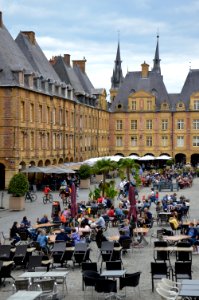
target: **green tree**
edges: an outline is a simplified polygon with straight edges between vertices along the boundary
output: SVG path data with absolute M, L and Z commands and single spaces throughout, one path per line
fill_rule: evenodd
M 9 183 L 8 190 L 9 193 L 16 197 L 24 196 L 29 189 L 29 183 L 27 177 L 22 173 L 17 173 L 19 174 L 15 174 L 11 179 Z
M 135 161 L 129 158 L 123 158 L 125 159 L 121 159 L 118 163 L 118 167 L 120 171 L 121 170 L 123 173 L 125 170 L 127 180 L 130 181 L 130 177 L 132 169 L 136 170 L 135 171 L 136 176 L 138 173 L 138 169 L 139 171 L 140 166 L 137 162 L 136 164 Z
M 117 163 L 108 159 L 100 159 L 102 160 L 98 160 L 93 166 L 92 169 L 92 173 L 95 174 L 101 174 L 103 175 L 102 186 L 101 185 L 102 191 L 102 196 L 104 196 L 104 194 L 106 183 L 106 175 L 111 171 L 115 170 L 117 167 Z

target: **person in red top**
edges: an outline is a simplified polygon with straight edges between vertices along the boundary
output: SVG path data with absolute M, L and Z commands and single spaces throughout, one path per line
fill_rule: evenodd
M 49 192 L 50 194 L 51 190 L 48 185 L 47 186 L 46 185 L 44 189 L 44 193 L 48 199 L 49 196 Z
M 110 219 L 112 216 L 112 219 L 115 215 L 114 206 L 110 206 L 112 207 L 108 210 L 107 214 L 109 217 Z

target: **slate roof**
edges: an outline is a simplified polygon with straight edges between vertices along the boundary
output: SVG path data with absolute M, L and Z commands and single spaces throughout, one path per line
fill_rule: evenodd
M 36 72 L 43 76 L 44 78 L 53 80 L 58 82 L 61 83 L 61 81 L 58 75 L 53 68 L 46 57 L 36 41 L 33 43 L 29 40 L 28 36 L 22 32 L 20 32 L 15 40 L 18 45 L 32 66 L 35 72 Z
M 161 103 L 165 101 L 170 104 L 170 100 L 165 86 L 164 84 L 162 75 L 159 73 L 151 71 L 149 71 L 148 76 L 147 78 L 142 78 L 142 73 L 141 71 L 137 72 L 128 72 L 122 84 L 114 101 L 111 106 L 111 111 L 113 111 L 117 110 L 117 106 L 118 104 L 122 104 L 122 111 L 127 111 L 128 109 L 128 97 L 133 91 L 137 92 L 141 90 L 151 93 L 152 93 L 153 88 L 156 92 L 156 105 L 157 109 L 161 109 L 160 108 Z
M 0 28 L 0 69 L 2 70 L 0 73 L 0 85 L 3 86 L 8 86 L 13 85 L 11 86 L 19 85 L 17 78 L 14 75 L 13 71 L 23 71 L 26 73 L 34 73 L 34 69 L 33 68 L 24 55 L 4 25 L 3 24 Z
M 191 69 L 188 74 L 181 92 L 180 96 L 180 100 L 182 100 L 185 104 L 185 105 L 188 110 L 190 99 L 190 95 L 199 90 L 199 69 Z
M 180 93 L 170 93 L 169 95 L 171 106 L 171 110 L 174 111 L 175 111 L 176 107 L 176 104 L 181 100 L 180 97 Z
M 92 95 L 92 89 L 94 88 L 91 82 L 86 73 L 81 70 L 78 65 L 75 65 L 73 68 L 85 92 L 91 95 Z

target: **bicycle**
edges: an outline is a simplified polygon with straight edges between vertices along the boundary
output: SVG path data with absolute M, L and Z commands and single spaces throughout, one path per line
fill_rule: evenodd
M 48 203 L 46 202 L 52 203 L 53 201 L 53 195 L 49 193 L 50 194 L 45 194 L 43 197 L 43 203 L 46 204 Z
M 36 193 L 32 192 L 34 191 L 30 191 L 26 193 L 25 197 L 25 201 L 28 200 L 30 200 L 32 202 L 37 200 L 37 196 Z

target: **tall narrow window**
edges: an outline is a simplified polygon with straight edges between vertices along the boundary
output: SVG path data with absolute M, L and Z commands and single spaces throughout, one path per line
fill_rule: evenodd
M 131 130 L 137 130 L 137 120 L 131 120 Z
M 137 136 L 132 136 L 131 139 L 131 146 L 133 147 L 137 146 Z
M 65 126 L 68 126 L 68 111 L 66 109 L 65 114 Z
M 55 126 L 56 122 L 56 110 L 57 109 L 53 108 L 52 117 L 52 122 Z
M 35 147 L 34 142 L 34 132 L 31 132 L 30 137 L 30 148 L 32 151 Z
M 25 121 L 25 104 L 22 100 L 21 105 L 21 120 L 22 122 Z
M 199 100 L 194 100 L 194 110 L 199 110 Z
M 162 121 L 162 130 L 167 130 L 168 128 L 168 120 L 164 119 Z
M 136 111 L 136 101 L 132 101 L 132 111 Z
M 198 130 L 199 128 L 199 119 L 194 119 L 193 122 L 193 128 L 194 130 Z
M 193 136 L 193 146 L 195 147 L 199 147 L 199 136 Z
M 50 107 L 47 106 L 46 120 L 46 123 L 49 124 L 50 122 Z
M 60 133 L 59 138 L 59 148 L 62 149 L 62 142 L 63 144 L 62 137 L 62 133 Z
M 152 101 L 151 100 L 147 100 L 147 110 L 152 110 Z
M 168 137 L 166 136 L 162 136 L 161 143 L 163 147 L 169 146 L 168 145 Z
M 147 136 L 146 139 L 146 146 L 148 147 L 152 147 L 152 136 Z
M 31 103 L 30 106 L 30 122 L 34 122 L 34 104 Z
M 39 105 L 39 109 L 38 113 L 39 119 L 39 123 L 42 123 L 42 105 Z
M 53 145 L 53 150 L 57 149 L 56 148 L 56 133 L 53 133 L 53 141 L 52 145 L 53 143 L 52 147 Z
M 179 119 L 178 121 L 177 119 L 177 129 L 184 129 L 184 120 L 183 119 Z
M 62 109 L 60 109 L 59 114 L 59 124 L 62 125 L 63 123 L 63 113 Z
M 116 137 L 116 147 L 121 147 L 123 143 L 122 142 L 122 137 Z
M 122 130 L 122 124 L 123 126 L 122 121 L 123 120 L 117 120 L 116 123 L 116 130 Z
M 152 128 L 152 120 L 146 120 L 146 128 L 147 130 L 151 130 Z

